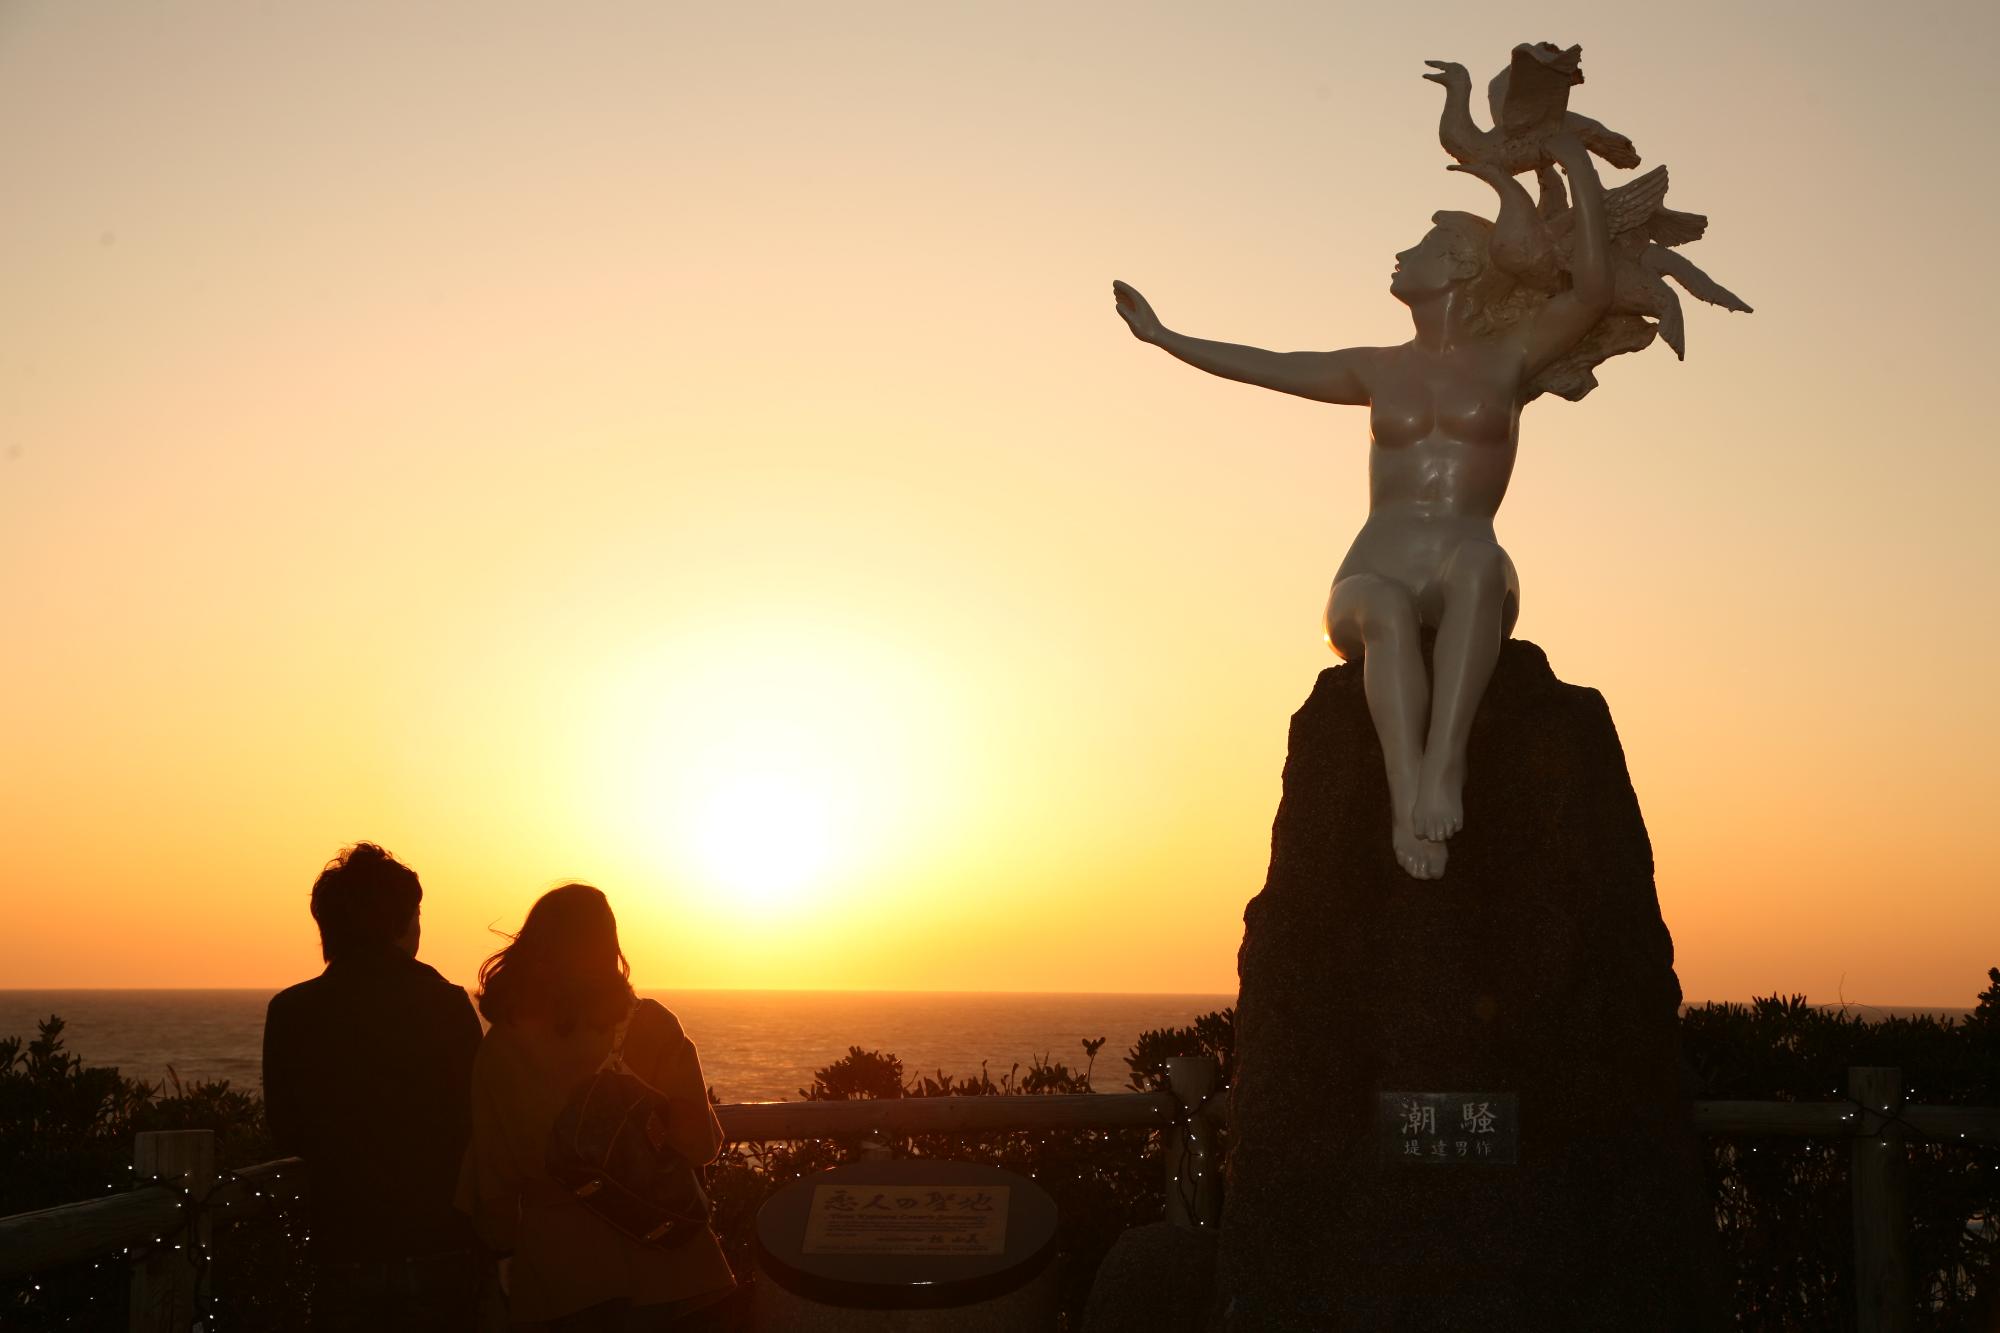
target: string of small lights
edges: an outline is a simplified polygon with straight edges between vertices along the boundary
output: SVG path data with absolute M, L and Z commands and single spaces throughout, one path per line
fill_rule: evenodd
M 127 1262 L 135 1266 L 169 1254 L 178 1254 L 191 1270 L 192 1328 L 199 1333 L 208 1333 L 213 1319 L 209 1293 L 212 1247 L 201 1235 L 201 1223 L 208 1204 L 208 1192 L 197 1195 L 187 1177 L 152 1174 L 139 1178 L 134 1167 L 126 1168 L 136 1176 L 131 1185 L 132 1190 L 157 1189 L 171 1194 L 175 1200 L 174 1219 L 166 1228 L 133 1251 L 129 1246 L 126 1251 Z
M 1892 1126 L 1900 1126 L 1906 1136 L 1928 1139 L 1932 1137 L 1906 1119 L 1902 1113 L 1909 1104 L 1908 1095 L 1899 1093 L 1893 1105 L 1876 1106 L 1867 1104 L 1851 1095 L 1841 1095 L 1840 1100 L 1855 1108 L 1853 1112 L 1842 1114 L 1843 1121 L 1853 1121 L 1858 1115 L 1865 1126 L 1871 1116 L 1877 1119 L 1874 1130 L 1853 1129 L 1849 1137 L 1882 1140 L 1887 1136 Z
M 212 1288 L 213 1243 L 200 1235 L 205 1214 L 212 1224 L 231 1225 L 262 1208 L 275 1220 L 289 1248 L 306 1238 L 294 1230 L 292 1210 L 299 1201 L 298 1193 L 287 1185 L 288 1169 L 282 1168 L 253 1177 L 230 1174 L 214 1181 L 209 1189 L 198 1194 L 185 1176 L 140 1175 L 136 1166 L 127 1165 L 125 1179 L 106 1184 L 105 1193 L 159 1191 L 173 1198 L 173 1214 L 150 1235 L 118 1248 L 116 1253 L 91 1263 L 91 1272 L 102 1272 L 108 1264 L 122 1272 L 166 1256 L 179 1256 L 191 1271 L 183 1289 L 192 1289 L 192 1308 L 188 1311 L 192 1333 L 224 1333 L 229 1329 L 255 1327 L 247 1319 L 233 1319 Z M 99 1298 L 117 1286 L 99 1281 L 84 1295 L 84 1313 L 63 1317 L 64 1325 L 100 1328 L 109 1313 Z M 30 1281 L 30 1292 L 43 1292 L 43 1283 Z
M 295 1250 L 310 1239 L 309 1233 L 294 1230 L 294 1210 L 301 1199 L 297 1190 L 286 1187 L 287 1168 L 282 1167 L 253 1178 L 239 1175 L 235 1178 L 250 1195 L 245 1213 L 265 1208 L 275 1220 L 288 1249 Z M 252 1328 L 249 1322 L 233 1322 L 217 1315 L 218 1307 L 211 1293 L 207 1302 L 212 1322 L 199 1326 L 203 1333 L 224 1333 L 231 1327 Z M 236 1208 L 236 1200 L 224 1199 L 224 1209 Z M 221 1219 L 233 1223 L 235 1218 Z
M 1972 1134 L 1961 1132 L 1947 1137 L 1927 1130 L 1907 1118 L 1903 1111 L 1916 1104 L 1917 1089 L 1913 1087 L 1900 1090 L 1893 1102 L 1876 1105 L 1864 1101 L 1836 1087 L 1830 1089 L 1831 1100 L 1854 1108 L 1840 1115 L 1844 1123 L 1854 1122 L 1842 1138 L 1873 1141 L 1878 1147 L 1886 1147 L 1897 1140 L 1938 1145 L 1961 1144 L 1967 1147 L 1981 1146 Z M 1759 1154 L 1760 1146 L 1753 1144 L 1748 1147 L 1748 1153 Z M 1992 1171 L 2000 1171 L 2000 1161 L 1985 1167 Z M 1873 1128 L 1863 1128 L 1873 1120 Z M 1892 1128 L 1901 1132 L 1892 1136 Z
M 1182 1207 L 1182 1212 L 1199 1231 L 1210 1226 L 1199 1207 L 1203 1182 L 1213 1169 L 1208 1141 L 1197 1128 L 1210 1102 L 1228 1093 L 1230 1085 L 1220 1084 L 1189 1104 L 1169 1082 L 1168 1092 L 1174 1098 L 1176 1108 L 1172 1122 L 1163 1135 L 1178 1132 L 1183 1138 L 1180 1146 L 1182 1170 L 1174 1174 L 1170 1183 Z

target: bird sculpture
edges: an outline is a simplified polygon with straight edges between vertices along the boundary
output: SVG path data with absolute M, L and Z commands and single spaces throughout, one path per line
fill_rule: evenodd
M 1535 170 L 1543 184 L 1545 200 L 1562 189 L 1545 142 L 1556 133 L 1569 133 L 1611 165 L 1630 170 L 1641 161 L 1630 140 L 1592 119 L 1568 110 L 1569 89 L 1584 82 L 1580 66 L 1580 46 L 1561 48 L 1547 42 L 1516 45 L 1508 65 L 1488 85 L 1488 101 L 1494 129 L 1480 130 L 1471 114 L 1471 77 L 1462 66 L 1451 62 L 1426 61 L 1435 72 L 1424 77 L 1445 87 L 1447 96 L 1439 127 L 1440 144 L 1459 162 L 1468 166 L 1493 166 L 1511 175 Z
M 1701 238 L 1707 228 L 1706 216 L 1667 208 L 1664 201 L 1670 181 L 1664 164 L 1603 194 L 1613 260 L 1614 292 L 1609 314 L 1647 316 L 1679 359 L 1685 359 L 1684 319 L 1679 298 L 1665 280 L 1670 277 L 1697 299 L 1734 311 L 1749 312 L 1752 308 L 1673 248 Z M 1505 169 L 1483 161 L 1451 167 L 1486 181 L 1500 196 L 1501 206 L 1489 244 L 1491 261 L 1522 285 L 1550 295 L 1566 286 L 1576 218 L 1570 207 L 1546 215 Z
M 1671 276 L 1689 295 L 1732 311 L 1749 313 L 1753 308 L 1672 248 L 1702 238 L 1708 223 L 1706 216 L 1667 208 L 1664 203 L 1669 184 L 1668 169 L 1664 164 L 1604 194 L 1614 261 L 1614 291 L 1611 313 L 1647 316 L 1656 323 L 1660 336 L 1680 359 L 1685 359 L 1684 321 L 1679 297 L 1664 280 Z M 1566 211 L 1548 224 L 1558 261 L 1567 257 L 1575 217 Z

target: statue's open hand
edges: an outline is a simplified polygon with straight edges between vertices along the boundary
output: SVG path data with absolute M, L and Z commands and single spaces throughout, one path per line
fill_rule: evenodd
M 1144 342 L 1157 344 L 1162 333 L 1162 326 L 1149 303 L 1136 289 L 1121 281 L 1114 280 L 1112 284 L 1118 313 L 1122 316 L 1135 337 Z
M 1422 76 L 1425 80 L 1440 84 L 1449 91 L 1470 91 L 1472 85 L 1469 73 L 1464 66 L 1453 62 L 1433 60 L 1423 62 L 1435 71 Z

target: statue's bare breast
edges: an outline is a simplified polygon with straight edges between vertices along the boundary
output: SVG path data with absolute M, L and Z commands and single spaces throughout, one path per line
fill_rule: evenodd
M 1399 510 L 1430 517 L 1479 518 L 1490 522 L 1503 499 L 1516 455 L 1519 417 L 1516 368 L 1505 357 L 1488 354 L 1441 357 L 1403 347 L 1386 360 L 1371 387 L 1371 515 L 1387 517 Z
M 1335 580 L 1362 573 L 1388 579 L 1421 598 L 1461 544 L 1468 540 L 1495 542 L 1492 521 L 1506 492 L 1517 450 L 1519 411 L 1512 368 L 1499 356 L 1442 358 L 1404 347 L 1386 361 L 1371 385 L 1370 516 L 1342 564 Z

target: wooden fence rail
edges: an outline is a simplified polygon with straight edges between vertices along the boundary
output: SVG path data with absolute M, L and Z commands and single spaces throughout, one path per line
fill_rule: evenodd
M 206 1266 L 196 1259 L 213 1223 L 254 1214 L 277 1177 L 302 1164 L 291 1157 L 218 1175 L 209 1131 L 142 1133 L 135 1140 L 136 1189 L 0 1219 L 0 1279 L 23 1276 L 68 1262 L 133 1250 L 131 1324 L 134 1333 L 188 1333 Z M 1221 1195 L 1212 1135 L 1228 1118 L 1215 1064 L 1201 1057 L 1168 1060 L 1169 1092 L 732 1104 L 715 1108 L 726 1138 L 743 1143 L 890 1134 L 966 1134 L 1015 1131 L 1147 1128 L 1162 1134 L 1168 1219 L 1188 1227 L 1214 1227 Z M 1849 1100 L 1838 1102 L 1697 1101 L 1692 1109 L 1698 1133 L 1744 1136 L 1850 1138 L 1857 1318 L 1860 1333 L 1907 1333 L 1914 1323 L 1915 1299 L 1908 1256 L 1907 1145 L 1911 1135 L 1943 1141 L 2000 1142 L 2000 1108 L 1902 1105 L 1902 1072 L 1891 1067 L 1848 1070 Z
M 768 1142 L 849 1136 L 877 1132 L 900 1134 L 960 1133 L 1165 1126 L 1173 1123 L 1178 1105 L 1172 1094 L 1117 1093 L 1016 1096 L 935 1097 L 816 1102 L 808 1101 L 723 1105 L 715 1108 L 726 1139 L 741 1142 Z

